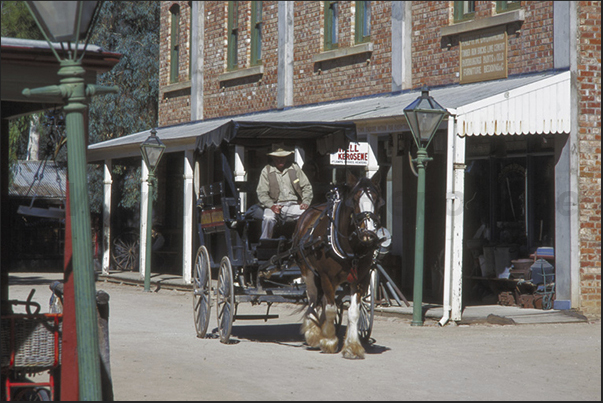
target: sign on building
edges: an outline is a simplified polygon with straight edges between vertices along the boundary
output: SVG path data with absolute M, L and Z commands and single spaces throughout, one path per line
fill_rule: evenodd
M 460 39 L 460 83 L 462 84 L 503 78 L 507 78 L 507 33 L 505 27 L 503 26 L 492 29 L 485 30 L 474 33 L 468 34 Z
M 347 165 L 357 165 L 364 166 L 368 165 L 368 161 L 369 147 L 367 142 L 354 142 L 349 144 L 347 151 L 343 149 L 339 149 L 336 153 L 332 153 L 330 160 L 331 165 L 346 165 L 346 155 L 347 157 Z

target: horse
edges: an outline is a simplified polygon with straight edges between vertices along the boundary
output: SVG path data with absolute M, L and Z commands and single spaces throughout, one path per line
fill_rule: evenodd
M 307 344 L 313 348 L 319 348 L 326 353 L 337 353 L 339 342 L 336 334 L 335 321 L 338 310 L 336 303 L 336 291 L 339 285 L 347 281 L 351 290 L 347 332 L 342 350 L 343 357 L 351 359 L 363 359 L 365 351 L 359 338 L 358 329 L 361 296 L 367 291 L 370 281 L 370 269 L 374 262 L 375 251 L 379 248 L 380 240 L 376 232 L 379 227 L 378 209 L 383 205 L 379 187 L 380 173 L 375 174 L 371 179 L 364 177 L 358 179 L 348 171 L 345 187 L 331 191 L 326 203 L 312 206 L 301 215 L 297 223 L 292 239 L 292 245 L 296 251 L 295 257 L 305 283 L 308 302 L 301 329 Z

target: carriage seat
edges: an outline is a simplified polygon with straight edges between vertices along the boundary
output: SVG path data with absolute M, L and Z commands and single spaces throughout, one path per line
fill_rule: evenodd
M 261 232 L 261 226 L 263 218 L 263 208 L 258 204 L 254 204 L 245 212 L 244 216 L 250 225 L 250 238 L 253 240 L 259 240 Z M 277 222 L 274 229 L 273 238 L 271 239 L 278 240 L 281 236 L 291 240 L 297 221 L 292 219 L 283 220 L 279 217 L 277 217 Z

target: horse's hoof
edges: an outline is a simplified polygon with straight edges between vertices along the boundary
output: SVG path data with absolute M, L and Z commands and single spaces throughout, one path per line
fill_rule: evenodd
M 342 350 L 342 354 L 344 358 L 349 359 L 364 359 L 364 355 L 365 351 L 363 347 L 360 345 L 345 345 L 343 349 Z
M 320 347 L 322 352 L 331 354 L 336 353 L 337 353 L 337 349 L 339 342 L 338 338 L 328 339 L 324 338 L 320 340 Z
M 322 336 L 320 328 L 313 323 L 315 322 L 309 321 L 305 321 L 302 327 L 302 333 L 308 345 L 313 348 L 319 348 Z

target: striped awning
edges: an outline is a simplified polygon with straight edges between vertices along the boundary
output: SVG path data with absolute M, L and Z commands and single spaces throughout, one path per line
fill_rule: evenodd
M 560 74 L 514 89 L 464 105 L 456 109 L 456 113 L 458 122 L 456 134 L 463 136 L 492 135 L 543 134 L 570 133 L 571 118 L 570 72 L 566 71 Z

